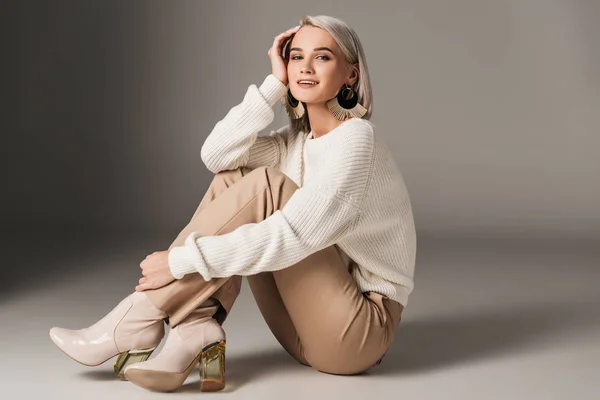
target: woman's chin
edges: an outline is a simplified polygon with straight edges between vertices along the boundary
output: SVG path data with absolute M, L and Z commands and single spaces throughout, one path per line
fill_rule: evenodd
M 322 102 L 319 98 L 318 96 L 313 96 L 306 95 L 302 96 L 297 96 L 299 97 L 294 96 L 297 100 L 303 103 L 308 104 L 317 103 Z
M 313 89 L 303 90 L 301 89 L 297 91 L 300 93 L 292 93 L 295 99 L 301 102 L 306 103 L 317 103 L 322 102 L 321 98 L 322 96 L 317 93 L 317 91 Z

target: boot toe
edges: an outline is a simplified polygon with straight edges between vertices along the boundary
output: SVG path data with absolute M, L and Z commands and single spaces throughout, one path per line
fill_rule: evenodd
M 127 375 L 127 373 L 132 371 L 147 370 L 152 369 L 145 366 L 147 365 L 147 361 L 145 362 L 140 362 L 127 366 L 124 371 L 125 375 Z
M 60 348 L 63 352 L 68 343 L 73 341 L 74 337 L 74 331 L 67 329 L 58 327 L 54 327 L 49 330 L 49 335 L 52 341 Z
M 89 341 L 83 335 L 81 330 L 74 330 L 56 327 L 54 327 L 48 332 L 51 339 L 60 350 L 71 359 L 85 366 L 98 366 L 114 355 L 114 354 L 107 356 L 104 354 L 95 354 L 95 352 L 90 352 L 86 349 L 89 345 Z
M 78 342 L 74 331 L 67 329 L 58 327 L 54 327 L 50 329 L 49 334 L 50 338 L 59 349 L 65 354 L 72 359 L 84 365 L 89 365 L 83 360 L 81 360 L 76 357 L 71 350 L 72 344 L 74 342 Z

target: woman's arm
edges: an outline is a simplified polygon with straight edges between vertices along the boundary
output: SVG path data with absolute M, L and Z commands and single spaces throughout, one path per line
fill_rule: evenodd
M 268 126 L 274 119 L 273 105 L 287 93 L 287 87 L 275 75 L 269 74 L 259 88 L 253 84 L 249 86 L 242 102 L 231 109 L 224 118 L 217 123 L 205 141 L 201 149 L 201 159 L 209 170 L 215 174 L 224 170 L 233 170 L 245 165 L 252 168 L 259 166 L 268 166 L 277 167 L 280 161 L 286 154 L 288 125 L 270 133 L 269 136 L 258 136 L 259 132 Z
M 199 272 L 205 280 L 236 275 L 251 275 L 263 272 L 280 270 L 298 262 L 314 252 L 338 242 L 351 232 L 359 216 L 372 174 L 374 155 L 374 133 L 372 125 L 362 120 L 345 123 L 343 132 L 332 138 L 318 174 L 295 192 L 283 207 L 258 223 L 247 223 L 226 234 L 211 236 L 201 236 L 195 232 L 188 235 L 183 246 L 174 246 L 169 253 L 168 262 L 173 277 L 180 279 L 187 273 Z

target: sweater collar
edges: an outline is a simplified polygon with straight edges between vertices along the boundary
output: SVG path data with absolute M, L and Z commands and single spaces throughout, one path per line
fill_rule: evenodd
M 306 143 L 317 144 L 317 142 L 322 142 L 325 140 L 322 140 L 335 132 L 339 131 L 341 127 L 347 124 L 347 123 L 356 119 L 361 119 L 357 117 L 352 117 L 344 121 L 324 135 L 321 136 L 317 138 L 313 138 L 311 129 L 306 135 L 305 139 Z

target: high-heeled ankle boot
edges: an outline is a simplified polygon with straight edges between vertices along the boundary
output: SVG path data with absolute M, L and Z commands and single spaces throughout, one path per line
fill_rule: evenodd
M 215 391 L 223 389 L 225 384 L 225 332 L 216 320 L 211 317 L 205 317 L 189 322 L 181 322 L 171 330 L 161 351 L 155 358 L 128 366 L 124 372 L 127 379 L 131 382 L 146 389 L 154 391 L 167 392 L 175 390 L 182 386 L 197 362 L 200 368 L 200 391 Z
M 155 306 L 144 292 L 134 292 L 122 300 L 116 307 L 100 320 L 87 328 L 76 330 L 54 327 L 49 332 L 50 338 L 64 353 L 74 360 L 86 366 L 96 366 L 119 354 L 119 356 L 114 365 L 115 376 L 125 379 L 123 372 L 128 365 L 146 360 L 158 345 L 164 336 L 164 320 L 168 315 Z

